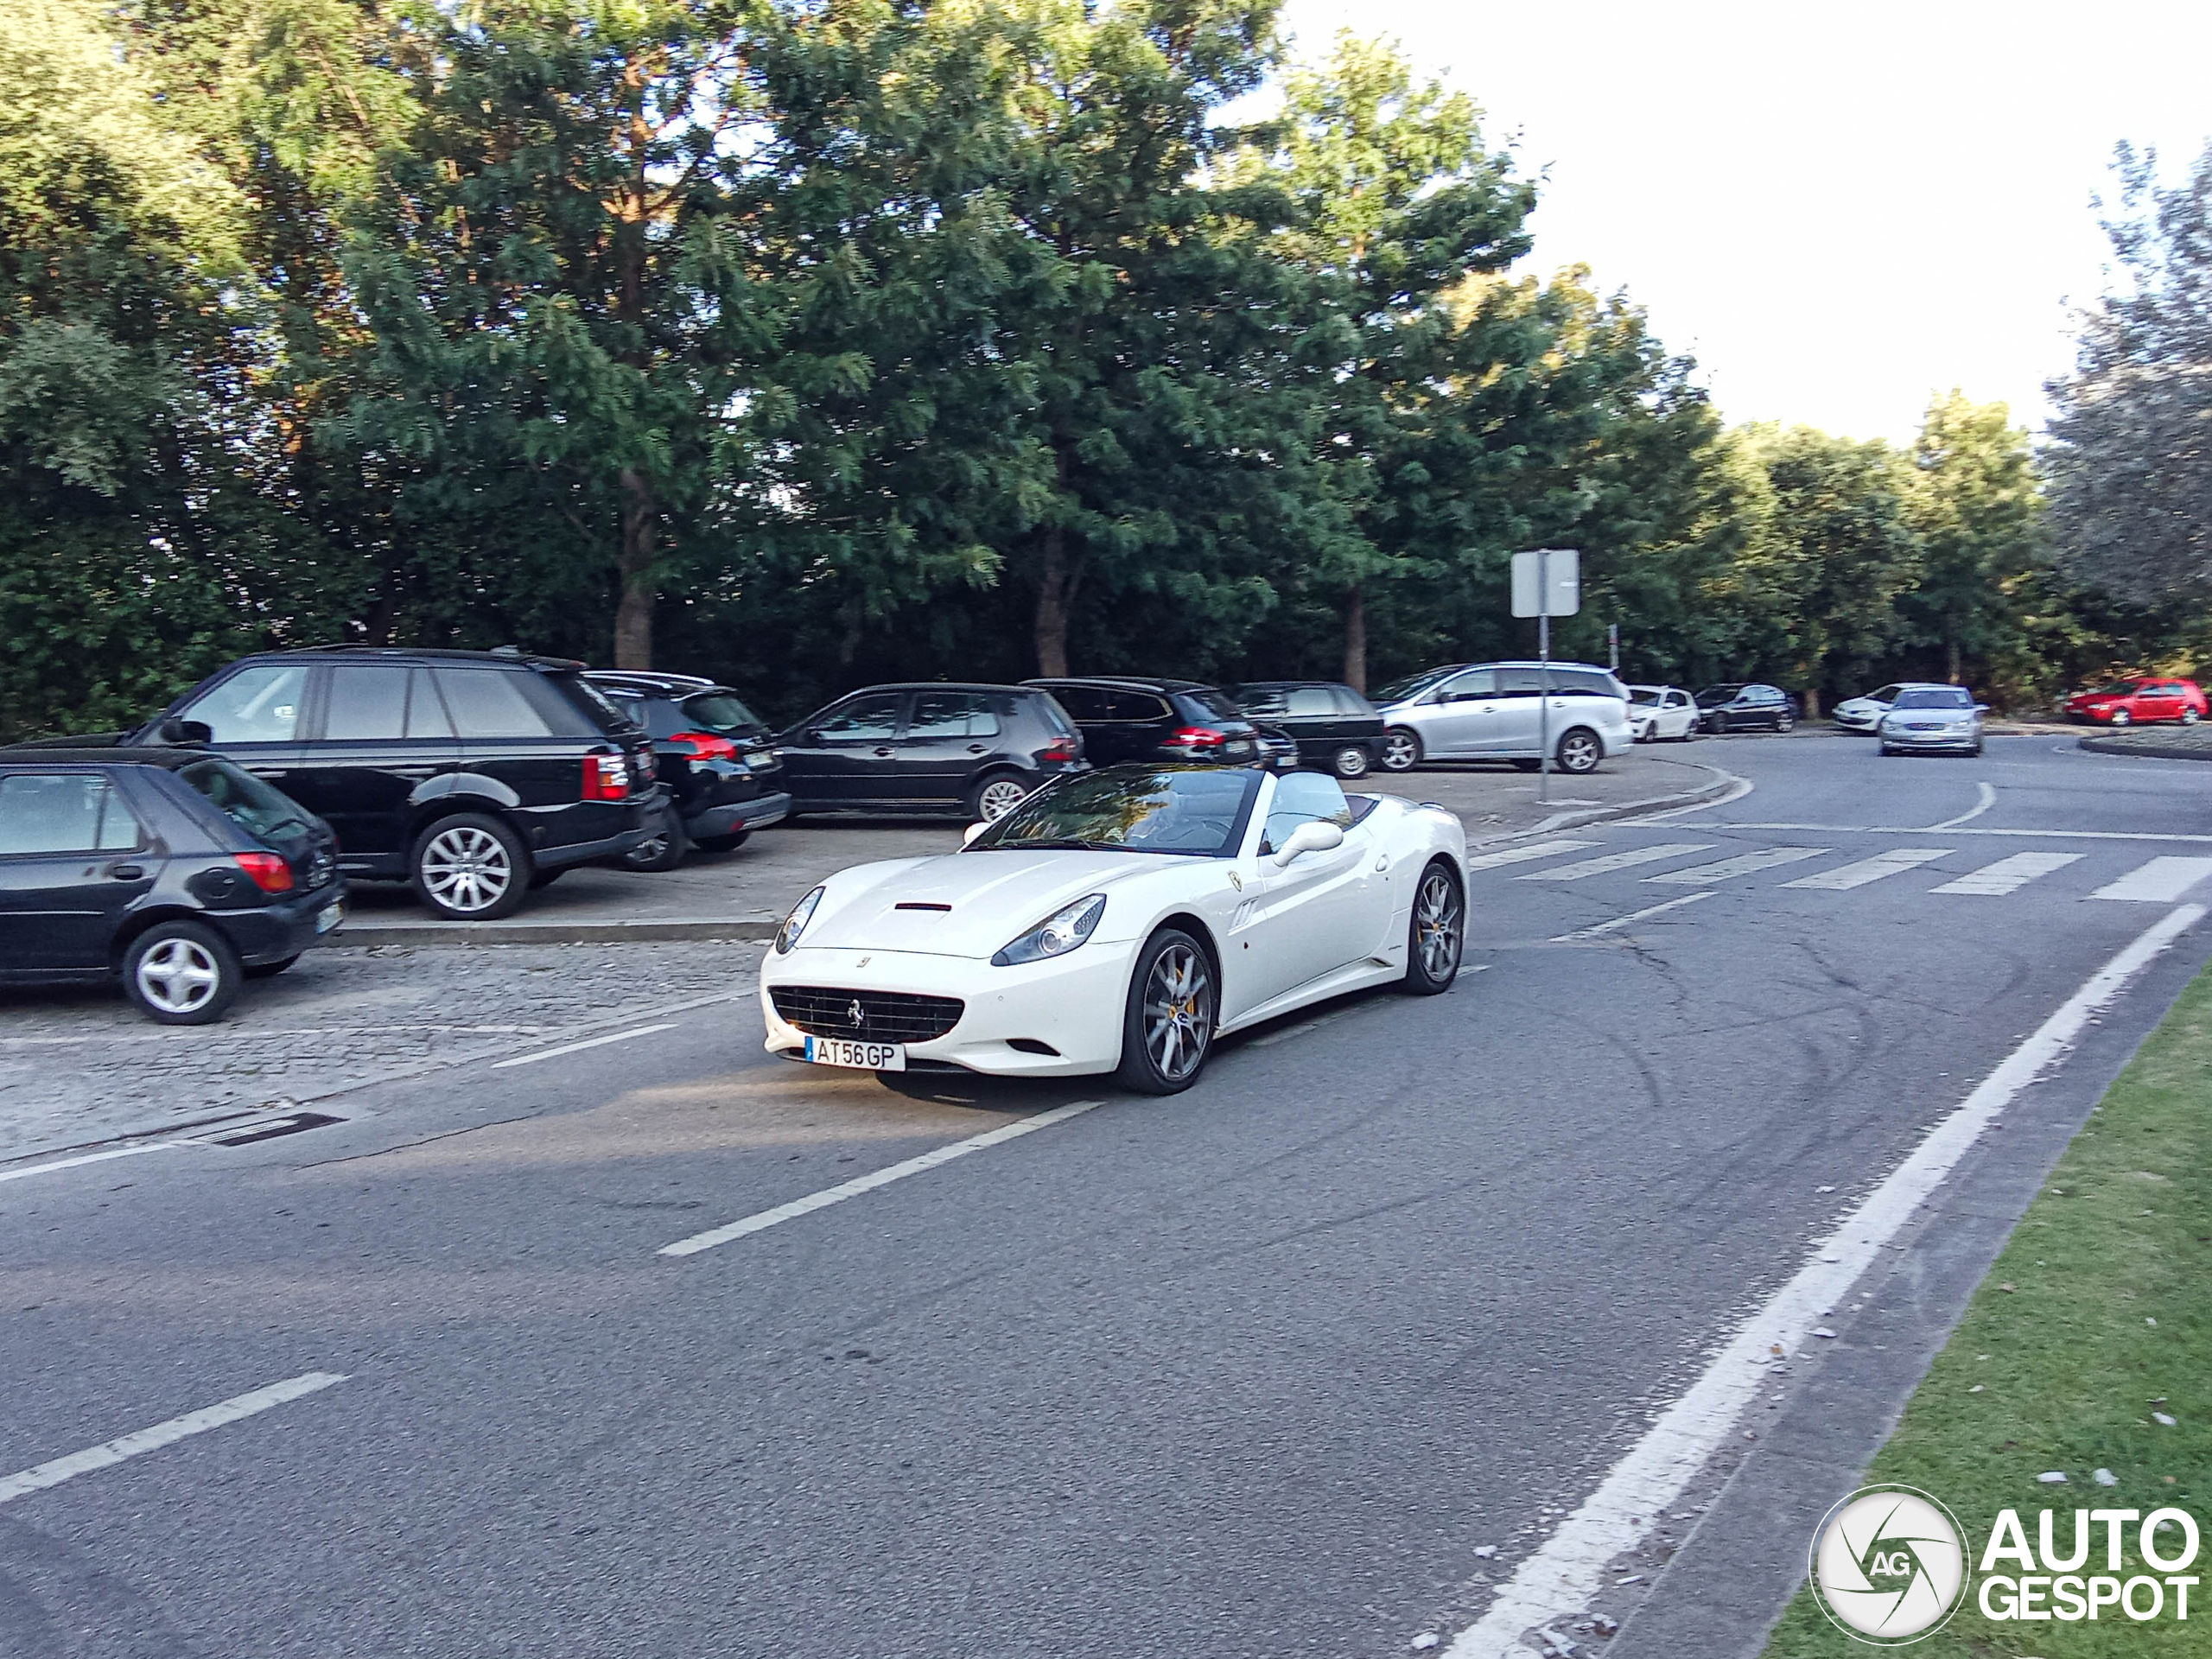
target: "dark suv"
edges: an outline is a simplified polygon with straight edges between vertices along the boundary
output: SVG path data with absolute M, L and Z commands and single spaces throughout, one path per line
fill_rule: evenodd
M 345 892 L 330 829 L 222 757 L 194 748 L 0 748 L 0 983 L 118 978 L 142 1011 L 161 1023 L 199 1024 L 219 1018 L 246 978 L 278 973 L 343 918 Z
M 485 920 L 512 913 L 526 893 L 575 865 L 627 852 L 653 834 L 665 807 L 648 739 L 581 677 L 579 664 L 515 653 L 335 647 L 254 656 L 236 663 L 187 694 L 130 741 L 207 742 L 327 822 L 338 836 L 341 869 L 357 879 L 410 880 L 424 905 L 448 918 Z
M 1052 696 L 1033 688 L 985 684 L 924 683 L 875 686 L 855 692 L 798 722 L 778 739 L 794 810 L 963 812 L 971 819 L 994 820 L 1049 779 L 1086 769 L 1083 739 Z
M 609 670 L 584 676 L 623 715 L 645 728 L 652 741 L 658 777 L 671 796 L 668 809 L 655 836 L 620 859 L 622 867 L 647 872 L 673 868 L 692 845 L 715 854 L 737 849 L 753 830 L 783 820 L 791 805 L 772 734 L 733 690 L 708 679 L 668 674 Z
M 1098 677 L 1031 680 L 1024 683 L 1050 690 L 1081 729 L 1088 757 L 1100 767 L 1134 760 L 1278 766 L 1295 765 L 1297 750 L 1287 738 L 1262 732 L 1223 691 L 1199 683 L 1179 679 Z

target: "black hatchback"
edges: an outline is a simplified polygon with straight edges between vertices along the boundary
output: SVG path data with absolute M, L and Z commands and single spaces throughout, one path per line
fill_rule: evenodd
M 734 850 L 755 830 L 785 819 L 792 805 L 772 734 L 733 690 L 699 677 L 632 671 L 598 671 L 584 677 L 626 717 L 645 728 L 652 741 L 658 773 L 671 798 L 659 833 L 618 861 L 625 868 L 649 872 L 673 868 L 691 846 L 713 854 Z
M 1296 761 L 1287 741 L 1277 746 L 1222 690 L 1194 681 L 1128 677 L 1035 679 L 1024 683 L 1050 690 L 1074 720 L 1083 736 L 1087 755 L 1100 767 L 1134 760 L 1208 763 L 1245 766 Z
M 531 888 L 581 863 L 626 853 L 655 833 L 665 805 L 648 738 L 582 678 L 580 664 L 512 652 L 328 647 L 245 658 L 200 684 L 136 736 L 136 741 L 206 741 L 327 822 L 338 835 L 341 869 L 358 879 L 410 881 L 425 906 L 448 918 L 491 919 L 512 912 Z
M 995 820 L 1046 781 L 1086 769 L 1083 738 L 1052 696 L 1032 687 L 951 683 L 877 685 L 853 693 L 796 723 L 778 739 L 794 811 L 960 812 L 975 820 Z
M 1786 734 L 1794 728 L 1797 712 L 1794 701 L 1780 689 L 1765 683 L 1730 683 L 1707 687 L 1695 694 L 1700 730 L 1714 734 L 1763 729 Z
M 19 984 L 118 978 L 141 1010 L 161 1023 L 201 1024 L 220 1017 L 245 979 L 279 972 L 343 918 L 346 891 L 330 828 L 226 760 L 198 748 L 0 748 L 0 982 Z
M 1258 723 L 1286 734 L 1296 743 L 1300 766 L 1332 772 L 1344 780 L 1363 778 L 1382 758 L 1385 724 L 1380 713 L 1356 690 L 1338 683 L 1313 681 L 1249 683 L 1232 688 L 1230 694 L 1245 714 Z

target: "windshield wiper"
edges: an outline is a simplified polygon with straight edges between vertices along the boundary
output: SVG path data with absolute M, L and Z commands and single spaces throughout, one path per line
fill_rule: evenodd
M 982 850 L 1041 849 L 1046 850 L 1127 850 L 1116 843 L 1069 837 L 1020 837 L 995 842 Z

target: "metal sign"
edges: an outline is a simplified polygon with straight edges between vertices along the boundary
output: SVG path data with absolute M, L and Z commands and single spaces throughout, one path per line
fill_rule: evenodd
M 1516 617 L 1563 617 L 1576 614 L 1581 607 L 1578 550 L 1535 550 L 1512 554 L 1512 613 Z

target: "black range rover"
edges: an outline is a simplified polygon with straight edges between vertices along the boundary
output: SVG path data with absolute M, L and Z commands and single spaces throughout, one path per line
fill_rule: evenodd
M 259 655 L 236 662 L 192 690 L 127 742 L 206 742 L 278 788 L 336 831 L 341 870 L 353 879 L 408 880 L 426 906 L 450 918 L 486 920 L 512 913 L 527 893 L 574 865 L 627 852 L 652 836 L 664 808 L 648 737 L 583 680 L 575 662 L 506 652 L 335 647 Z

